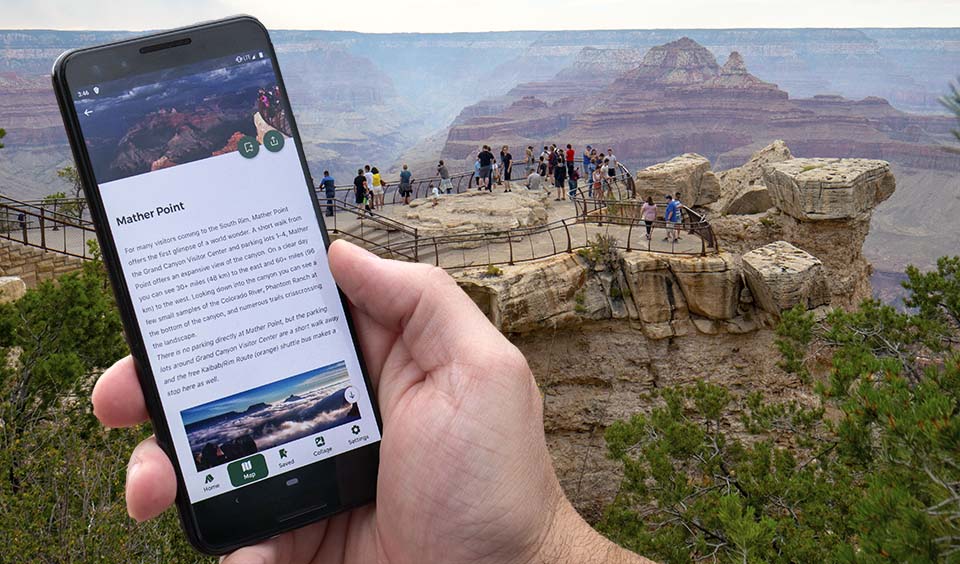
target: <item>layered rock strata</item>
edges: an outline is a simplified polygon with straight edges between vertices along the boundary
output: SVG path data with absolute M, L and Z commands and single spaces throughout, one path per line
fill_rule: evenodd
M 657 202 L 662 201 L 664 195 L 680 193 L 682 202 L 689 206 L 704 206 L 718 200 L 720 196 L 720 184 L 716 176 L 712 171 L 709 160 L 698 154 L 689 153 L 674 158 L 666 162 L 652 165 L 637 172 L 636 177 L 637 198 L 645 199 L 650 196 Z
M 799 305 L 809 310 L 828 304 L 830 300 L 830 294 L 826 277 L 820 260 L 806 252 L 784 241 L 778 241 L 749 252 L 742 257 L 745 280 L 756 302 L 764 311 L 779 316 L 782 312 Z

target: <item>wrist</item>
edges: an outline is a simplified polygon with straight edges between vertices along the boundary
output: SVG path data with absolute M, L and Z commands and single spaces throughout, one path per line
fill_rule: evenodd
M 623 548 L 610 541 L 594 529 L 583 519 L 566 498 L 562 497 L 553 513 L 553 520 L 534 561 L 537 564 L 640 564 L 652 562 Z

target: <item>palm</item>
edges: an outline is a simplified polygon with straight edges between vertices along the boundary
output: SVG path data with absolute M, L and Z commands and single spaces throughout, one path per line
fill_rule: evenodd
M 525 469 L 532 453 L 542 442 L 542 427 L 527 424 L 538 405 L 526 368 L 518 363 L 509 373 L 486 373 L 481 354 L 474 364 L 467 358 L 439 364 L 413 357 L 405 333 L 384 327 L 356 308 L 354 315 L 370 372 L 379 376 L 377 390 L 385 426 L 376 507 L 363 508 L 279 537 L 270 549 L 286 563 L 325 562 L 395 562 L 474 561 L 483 556 L 504 561 L 489 551 L 493 542 L 506 548 L 526 547 L 532 554 L 539 538 L 524 538 L 521 532 L 532 529 L 524 521 L 545 519 L 542 514 L 527 515 L 521 509 L 535 506 L 519 492 L 534 491 L 549 496 L 551 482 L 549 468 L 533 475 Z M 509 433 L 528 438 L 518 443 L 502 440 Z M 494 387 L 499 393 L 478 393 L 474 386 Z M 537 482 L 531 491 L 525 481 Z

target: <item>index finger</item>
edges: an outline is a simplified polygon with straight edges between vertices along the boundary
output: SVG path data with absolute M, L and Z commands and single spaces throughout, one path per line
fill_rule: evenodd
M 133 426 L 144 422 L 148 419 L 148 415 L 143 394 L 131 356 L 127 356 L 117 362 L 101 375 L 94 387 L 91 397 L 95 415 L 104 426 L 113 428 Z

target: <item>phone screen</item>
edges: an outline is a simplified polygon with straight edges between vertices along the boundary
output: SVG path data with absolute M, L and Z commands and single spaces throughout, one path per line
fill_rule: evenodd
M 289 110 L 269 52 L 255 50 L 93 84 L 70 85 L 79 122 L 137 324 L 141 333 L 189 500 L 195 504 L 380 441 L 378 425 L 340 296 L 328 267 L 323 236 L 291 128 Z

